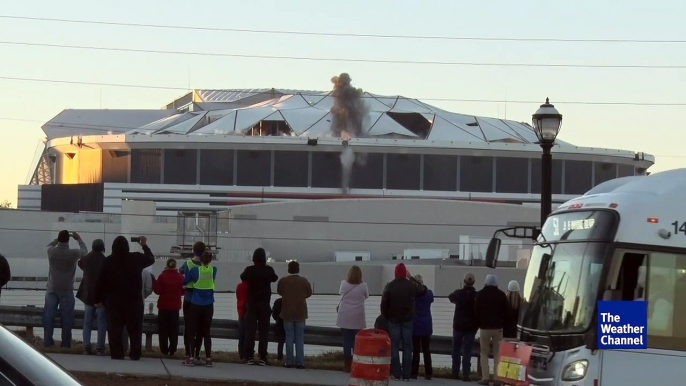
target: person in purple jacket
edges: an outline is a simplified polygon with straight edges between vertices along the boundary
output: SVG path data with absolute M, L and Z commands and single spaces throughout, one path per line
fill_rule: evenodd
M 433 327 L 431 311 L 431 306 L 434 301 L 434 293 L 425 286 L 421 275 L 415 275 L 414 280 L 422 290 L 415 296 L 415 306 L 416 314 L 413 326 L 413 358 L 411 372 L 411 379 L 417 379 L 419 370 L 420 356 L 420 351 L 424 357 L 425 380 L 431 380 L 433 372 L 430 345 L 430 339 L 433 333 Z

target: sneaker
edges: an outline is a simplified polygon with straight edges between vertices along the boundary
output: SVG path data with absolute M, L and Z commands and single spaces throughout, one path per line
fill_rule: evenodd
M 270 366 L 270 364 L 267 359 L 263 359 L 258 362 L 259 367 L 260 366 Z
M 199 357 L 194 359 L 195 365 L 198 365 L 199 366 L 204 364 Z
M 196 366 L 195 365 L 195 361 L 192 358 L 188 357 L 182 364 L 185 366 L 192 367 Z
M 289 368 L 287 369 L 293 368 L 293 365 L 285 364 L 282 366 L 285 368 Z
M 254 365 L 256 364 L 254 359 L 249 359 L 245 362 L 246 364 L 247 365 Z
M 83 355 L 91 355 L 91 351 L 87 350 L 84 350 L 83 353 Z
M 104 350 L 98 350 L 97 352 L 96 350 L 96 355 L 99 356 L 105 356 L 106 354 Z
M 462 381 L 465 382 L 472 382 L 472 379 L 468 376 L 466 376 L 462 378 Z
M 432 375 L 426 375 L 425 378 L 425 380 L 432 380 Z
M 211 358 L 206 358 L 205 363 L 205 367 L 213 367 L 213 362 Z
M 297 368 L 296 369 L 304 370 L 305 368 L 305 366 L 303 365 L 299 365 L 295 367 Z

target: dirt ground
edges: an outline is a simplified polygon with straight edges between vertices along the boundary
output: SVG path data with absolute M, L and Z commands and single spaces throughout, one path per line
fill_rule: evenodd
M 72 373 L 81 383 L 87 386 L 121 386 L 126 384 L 140 386 L 189 386 L 189 381 L 177 380 L 169 380 L 156 378 L 129 376 L 125 375 L 105 374 L 83 373 Z M 227 382 L 209 381 L 193 381 L 192 385 L 209 386 L 264 386 L 264 383 Z M 283 384 L 271 384 L 279 386 Z

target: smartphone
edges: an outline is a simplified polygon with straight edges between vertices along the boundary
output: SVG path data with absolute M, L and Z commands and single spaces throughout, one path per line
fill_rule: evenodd
M 69 232 L 69 237 L 72 238 L 73 238 L 74 232 Z
M 132 237 L 130 238 L 131 242 L 137 243 L 140 242 L 140 237 Z

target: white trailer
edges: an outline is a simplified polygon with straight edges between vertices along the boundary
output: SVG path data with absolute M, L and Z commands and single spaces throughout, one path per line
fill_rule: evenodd
M 405 249 L 403 255 L 403 260 L 429 259 L 448 259 L 450 255 L 450 251 L 447 249 Z
M 370 261 L 370 252 L 362 251 L 336 251 L 334 254 L 334 258 L 336 262 L 345 262 L 366 261 Z

